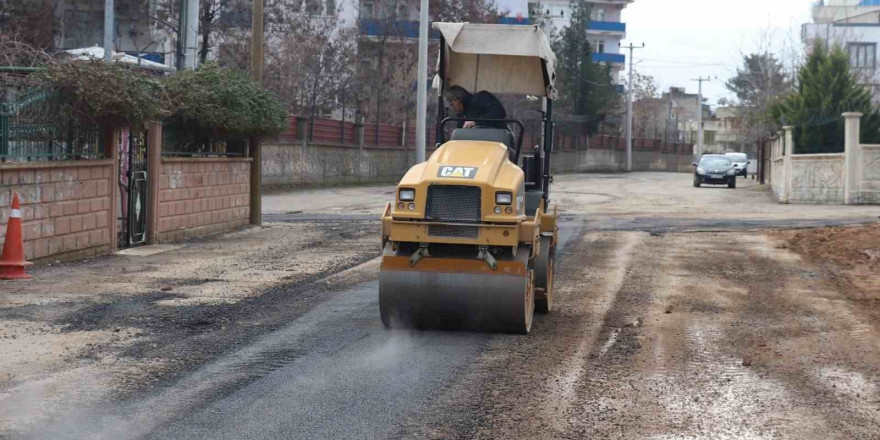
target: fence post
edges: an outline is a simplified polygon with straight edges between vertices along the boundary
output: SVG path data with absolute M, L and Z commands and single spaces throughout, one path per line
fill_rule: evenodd
M 845 119 L 845 163 L 844 176 L 845 180 L 844 199 L 844 204 L 860 204 L 861 169 L 862 149 L 860 141 L 860 119 L 864 114 L 856 112 L 847 112 L 842 115 Z
M 108 226 L 110 238 L 109 249 L 110 253 L 114 254 L 118 248 L 117 211 L 119 200 L 119 172 L 118 147 L 119 130 L 115 127 L 109 127 L 104 129 L 104 157 L 112 161 L 109 185 L 110 208 L 108 212 Z
M 8 148 L 9 144 L 9 116 L 7 110 L 7 103 L 0 103 L 0 155 L 5 155 L 9 154 Z
M 794 152 L 793 135 L 793 126 L 783 126 L 784 133 L 783 144 L 784 151 L 783 162 L 784 171 L 783 172 L 783 190 L 781 200 L 782 203 L 789 203 L 792 191 L 793 178 L 792 173 L 792 156 Z
M 256 226 L 262 226 L 261 200 L 262 192 L 262 181 L 261 144 L 259 138 L 253 138 L 249 139 L 251 161 L 250 166 L 250 201 L 249 205 L 250 211 L 250 224 Z
M 148 245 L 154 245 L 159 243 L 159 218 L 158 220 L 160 194 L 159 194 L 161 171 L 162 131 L 163 127 L 160 122 L 149 122 L 147 129 L 147 156 L 148 188 L 146 222 L 146 236 Z M 130 129 L 134 130 L 135 126 Z
M 357 141 L 358 146 L 360 151 L 363 152 L 365 143 L 365 132 L 364 119 L 362 115 L 358 121 L 357 119 L 355 126 Z
M 297 133 L 300 141 L 305 141 L 308 139 L 308 135 L 307 118 L 296 116 L 296 122 Z
M 404 149 L 405 151 L 407 144 L 406 145 L 407 132 L 407 121 L 404 121 L 402 125 L 401 144 L 400 144 Z

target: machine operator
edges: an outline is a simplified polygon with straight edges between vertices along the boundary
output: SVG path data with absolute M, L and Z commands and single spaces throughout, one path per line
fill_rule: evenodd
M 506 119 L 507 114 L 502 104 L 494 95 L 487 91 L 481 91 L 473 95 L 461 86 L 452 86 L 446 91 L 445 96 L 447 103 L 452 110 L 456 113 L 457 117 L 479 119 Z M 502 122 L 483 122 L 478 125 L 486 127 L 508 129 L 507 125 Z M 475 121 L 469 120 L 459 124 L 459 128 L 471 128 L 477 126 Z

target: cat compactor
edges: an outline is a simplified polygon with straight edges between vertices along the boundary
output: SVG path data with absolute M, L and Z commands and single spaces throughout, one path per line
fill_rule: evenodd
M 542 98 L 542 144 L 523 151 L 524 124 L 515 120 L 473 120 L 477 127 L 454 129 L 447 140 L 447 127 L 463 125 L 463 119 L 447 118 L 437 122 L 438 147 L 426 162 L 412 166 L 397 186 L 396 200 L 387 206 L 382 217 L 383 254 L 380 272 L 379 292 L 381 320 L 386 327 L 445 328 L 527 334 L 530 330 L 534 312 L 548 313 L 552 307 L 554 256 L 558 238 L 556 209 L 550 205 L 550 156 L 553 141 L 554 55 L 542 30 L 535 26 L 434 23 L 441 36 L 439 72 L 434 85 L 443 114 L 443 91 L 454 84 L 474 92 L 485 90 L 498 94 L 528 95 Z M 518 130 L 485 128 L 480 125 L 498 126 L 500 121 Z

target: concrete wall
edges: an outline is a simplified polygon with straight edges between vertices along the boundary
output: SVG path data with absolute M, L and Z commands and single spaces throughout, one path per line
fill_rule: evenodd
M 363 149 L 353 146 L 311 143 L 305 147 L 301 141 L 264 144 L 262 148 L 262 163 L 263 185 L 267 187 L 301 187 L 396 182 L 412 166 L 414 159 L 413 149 L 373 147 L 367 146 Z M 554 152 L 552 160 L 553 172 L 558 173 L 593 172 L 622 172 L 625 167 L 626 152 L 621 149 L 590 148 L 585 150 Z M 633 168 L 637 171 L 658 171 L 691 172 L 692 155 L 655 151 L 633 151 Z
M 791 157 L 792 180 L 789 201 L 793 203 L 844 204 L 845 157 L 843 153 L 836 154 L 813 154 L 795 155 Z
M 774 197 L 782 203 L 851 204 L 880 204 L 880 145 L 866 145 L 860 143 L 860 113 L 844 113 L 845 131 L 845 152 L 832 154 L 790 154 L 794 149 L 792 138 L 793 127 L 784 127 L 784 132 L 772 140 L 771 149 L 772 165 L 770 171 L 771 181 Z
M 778 159 L 772 160 L 770 180 L 774 198 L 778 201 L 783 202 L 785 197 L 784 190 L 784 173 L 783 175 L 784 159 Z
M 553 154 L 552 161 L 552 169 L 554 173 L 605 172 L 625 172 L 626 153 L 624 150 L 610 149 L 590 149 L 582 151 L 560 151 Z M 656 151 L 634 151 L 632 162 L 634 171 L 658 171 L 681 172 L 692 172 L 693 155 L 687 154 L 680 154 Z
M 43 259 L 68 260 L 91 257 L 109 252 L 111 240 L 115 240 L 111 232 L 113 217 L 111 213 L 111 180 L 113 160 L 98 160 L 94 161 L 74 161 L 10 164 L 0 165 L 0 244 L 4 242 L 13 192 L 19 192 L 22 210 L 25 259 L 36 261 Z
M 249 223 L 249 187 L 250 158 L 161 158 L 161 173 L 159 177 L 158 238 L 160 242 L 168 242 L 225 231 L 245 226 Z
M 414 161 L 414 151 L 399 148 L 367 147 L 361 149 L 356 146 L 311 143 L 305 146 L 301 141 L 263 144 L 262 149 L 262 171 L 263 185 L 270 187 L 301 187 L 392 182 L 399 179 Z
M 862 203 L 875 204 L 880 204 L 880 145 L 862 145 L 862 157 L 861 188 L 861 199 Z

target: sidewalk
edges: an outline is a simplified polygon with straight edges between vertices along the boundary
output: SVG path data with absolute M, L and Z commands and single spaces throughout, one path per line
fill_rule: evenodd
M 0 437 L 15 432 L 17 427 L 37 422 L 53 410 L 54 404 L 75 399 L 86 401 L 109 395 L 123 395 L 166 378 L 187 364 L 213 355 L 209 346 L 203 353 L 180 350 L 163 350 L 164 346 L 188 339 L 202 345 L 206 337 L 219 339 L 216 345 L 239 342 L 221 336 L 228 334 L 243 340 L 251 333 L 240 328 L 261 325 L 258 319 L 235 320 L 245 310 L 262 317 L 260 297 L 282 289 L 304 297 L 315 296 L 315 292 L 298 292 L 289 286 L 308 286 L 354 267 L 353 282 L 375 271 L 363 263 L 374 260 L 379 252 L 375 222 L 362 221 L 339 224 L 307 222 L 275 223 L 170 246 L 168 251 L 149 256 L 113 255 L 72 263 L 32 267 L 33 281 L 0 284 L 0 394 Z

